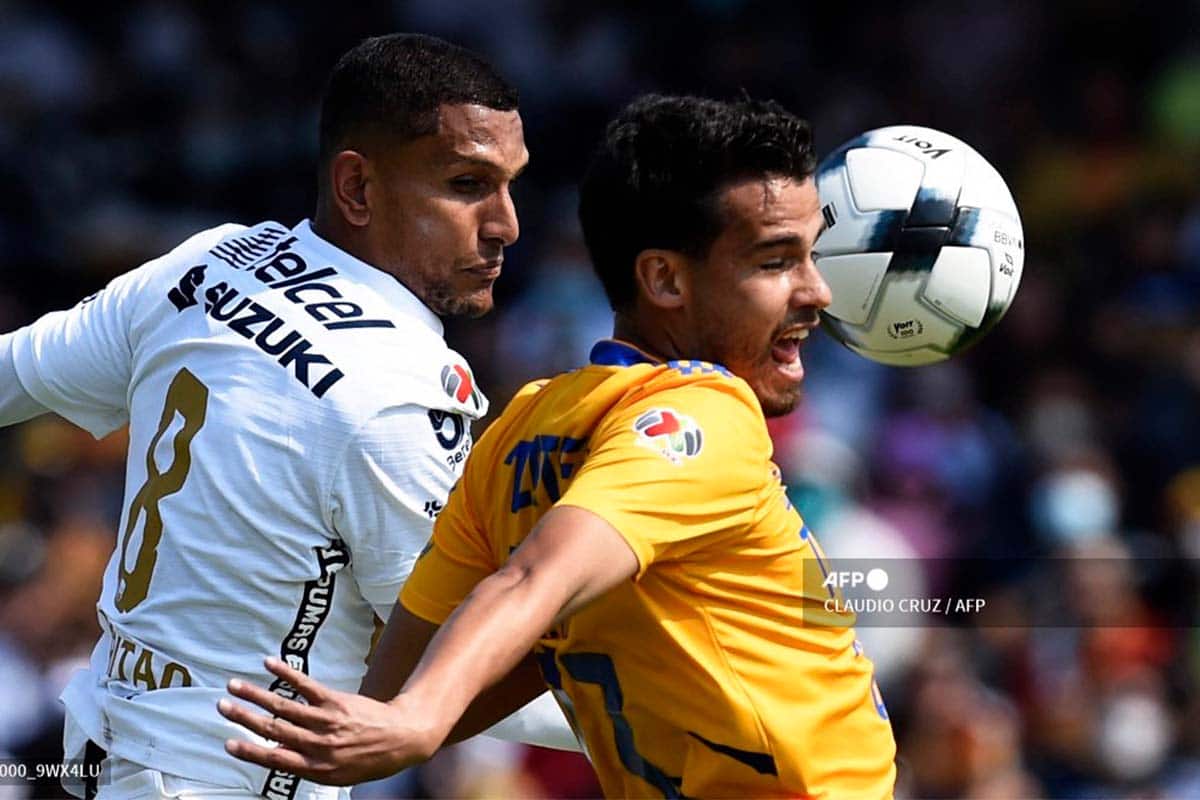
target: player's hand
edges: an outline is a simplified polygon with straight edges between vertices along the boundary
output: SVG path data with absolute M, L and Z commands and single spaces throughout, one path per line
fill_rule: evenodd
M 422 715 L 405 713 L 402 702 L 392 706 L 360 695 L 334 691 L 276 659 L 266 659 L 266 668 L 295 688 L 308 704 L 289 699 L 242 680 L 230 680 L 228 693 L 265 709 L 270 715 L 259 713 L 224 697 L 217 704 L 221 715 L 280 745 L 268 748 L 248 741 L 232 739 L 226 741 L 226 751 L 240 759 L 293 774 L 322 784 L 349 785 L 385 777 L 432 756 L 442 738 L 422 723 Z

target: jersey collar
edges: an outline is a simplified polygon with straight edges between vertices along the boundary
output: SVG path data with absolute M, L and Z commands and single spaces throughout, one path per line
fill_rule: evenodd
M 662 363 L 660 359 L 654 357 L 626 342 L 614 339 L 605 339 L 597 342 L 592 349 L 590 355 L 590 363 L 594 365 L 615 366 L 630 366 L 641 363 L 652 364 Z
M 418 321 L 441 337 L 444 337 L 444 327 L 440 318 L 401 282 L 391 275 L 358 259 L 320 236 L 313 231 L 310 220 L 306 219 L 293 228 L 292 233 L 304 240 L 307 245 L 318 251 L 342 272 L 357 282 L 368 285 L 380 294 L 397 310 Z

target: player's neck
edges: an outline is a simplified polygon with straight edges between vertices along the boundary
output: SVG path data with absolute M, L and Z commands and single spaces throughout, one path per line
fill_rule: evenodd
M 312 221 L 311 228 L 314 234 L 345 252 L 355 255 L 351 249 L 351 245 L 344 233 L 337 225 L 333 223 L 328 214 L 323 213 L 324 209 L 319 208 Z
M 629 343 L 646 353 L 664 361 L 685 358 L 668 330 L 641 325 L 630 315 L 618 312 L 614 317 L 613 338 Z
M 382 269 L 372 258 L 371 254 L 367 249 L 363 235 L 334 215 L 327 213 L 324 207 L 319 206 L 311 224 L 312 232 L 322 239 L 361 261 L 377 268 Z

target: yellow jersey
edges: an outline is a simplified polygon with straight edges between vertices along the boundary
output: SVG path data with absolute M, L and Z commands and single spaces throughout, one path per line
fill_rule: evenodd
M 547 510 L 558 504 L 581 507 L 603 518 L 626 540 L 640 564 L 634 579 L 612 590 L 542 638 L 536 648 L 544 676 L 580 733 L 607 797 L 756 797 L 891 798 L 895 778 L 893 734 L 868 661 L 853 635 L 853 618 L 832 606 L 827 564 L 814 538 L 786 497 L 759 404 L 748 385 L 718 365 L 695 361 L 657 362 L 631 346 L 609 339 L 596 345 L 589 366 L 524 387 L 479 441 L 399 599 L 410 612 L 439 625 L 479 582 L 501 566 Z

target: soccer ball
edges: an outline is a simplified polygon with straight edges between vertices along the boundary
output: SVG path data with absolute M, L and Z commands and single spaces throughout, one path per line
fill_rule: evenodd
M 839 341 L 865 357 L 888 365 L 922 365 L 941 361 L 975 343 L 998 322 L 1010 306 L 1020 280 L 1024 258 L 1022 225 L 1013 198 L 1001 176 L 980 154 L 959 139 L 933 129 L 906 125 L 872 130 L 840 146 L 821 162 L 815 175 L 826 228 L 817 241 L 814 255 L 819 271 L 832 290 L 832 304 L 821 314 L 825 329 Z

